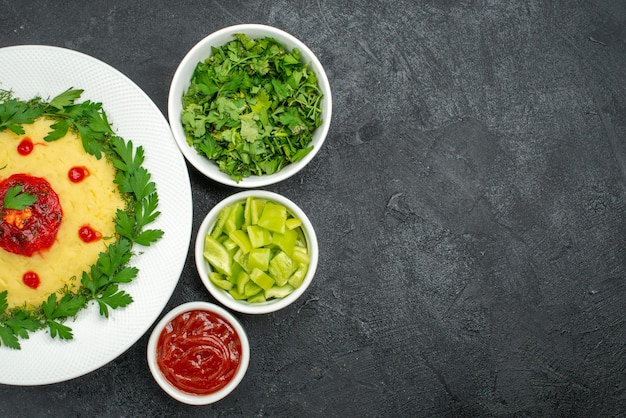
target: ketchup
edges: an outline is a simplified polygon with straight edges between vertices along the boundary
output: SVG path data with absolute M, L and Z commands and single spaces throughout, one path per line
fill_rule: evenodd
M 81 166 L 75 166 L 70 169 L 68 173 L 68 177 L 72 183 L 78 183 L 82 181 L 90 174 L 89 170 L 85 167 Z
M 54 243 L 63 215 L 59 199 L 56 193 L 45 179 L 24 174 L 15 174 L 0 182 L 0 247 L 9 252 L 30 257 L 35 252 L 49 248 Z M 4 208 L 4 199 L 7 192 L 12 186 L 21 186 L 22 192 L 35 196 L 37 200 L 31 205 L 21 210 L 9 209 Z
M 18 145 L 17 150 L 19 154 L 24 156 L 29 155 L 32 151 L 34 147 L 34 145 L 31 139 L 27 137 L 25 137 Z
M 233 326 L 225 319 L 219 315 L 212 312 L 200 310 L 195 310 L 180 314 L 169 322 L 159 336 L 157 347 L 157 363 L 164 376 L 172 385 L 185 392 L 198 395 L 207 395 L 218 391 L 228 384 L 234 377 L 240 364 L 242 353 L 241 341 Z
M 40 279 L 37 273 L 30 271 L 27 272 L 23 274 L 23 283 L 27 286 L 33 289 L 37 289 L 39 287 L 40 283 Z
M 78 235 L 79 233 L 79 236 L 83 242 L 88 243 L 100 240 L 102 238 L 102 234 L 98 231 L 95 230 L 88 225 L 83 225 L 79 230 Z

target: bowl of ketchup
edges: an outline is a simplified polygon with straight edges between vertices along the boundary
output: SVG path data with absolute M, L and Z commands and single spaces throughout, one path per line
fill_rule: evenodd
M 194 405 L 203 405 L 216 402 L 224 398 L 236 388 L 243 378 L 248 368 L 250 353 L 249 343 L 245 331 L 235 317 L 219 306 L 206 302 L 189 302 L 176 307 L 165 315 L 154 328 L 148 341 L 147 352 L 148 365 L 153 376 L 161 388 L 173 398 L 184 403 Z

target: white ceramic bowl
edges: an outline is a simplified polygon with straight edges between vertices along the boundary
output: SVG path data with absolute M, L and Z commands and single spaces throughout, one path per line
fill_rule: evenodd
M 204 405 L 216 402 L 224 398 L 236 388 L 243 378 L 247 370 L 250 359 L 250 348 L 247 336 L 242 326 L 233 315 L 221 307 L 211 303 L 198 301 L 196 302 L 190 302 L 180 305 L 169 312 L 164 316 L 154 328 L 149 339 L 147 349 L 147 359 L 150 370 L 155 380 L 162 389 L 173 398 L 183 403 L 194 405 Z M 233 327 L 238 335 L 241 342 L 242 352 L 238 369 L 231 381 L 224 387 L 216 392 L 206 395 L 197 395 L 184 392 L 177 388 L 168 381 L 161 372 L 157 362 L 157 347 L 159 336 L 167 324 L 176 317 L 184 312 L 195 311 L 195 310 L 208 311 L 219 315 L 228 321 Z
M 295 203 L 283 196 L 273 192 L 258 190 L 250 190 L 237 193 L 223 200 L 211 209 L 200 226 L 196 239 L 195 248 L 195 257 L 196 265 L 200 278 L 207 289 L 216 300 L 230 309 L 247 314 L 261 314 L 273 312 L 282 309 L 296 301 L 306 290 L 311 283 L 315 274 L 319 257 L 319 248 L 314 228 L 306 215 Z M 204 237 L 211 232 L 217 220 L 218 215 L 223 208 L 233 203 L 246 200 L 248 196 L 263 198 L 284 205 L 290 213 L 301 220 L 310 259 L 309 268 L 302 284 L 286 297 L 258 303 L 250 303 L 246 301 L 234 299 L 228 292 L 218 287 L 209 280 L 208 275 L 212 270 L 210 265 L 204 258 Z
M 170 88 L 168 102 L 168 116 L 173 135 L 181 151 L 185 157 L 195 168 L 208 177 L 222 184 L 243 188 L 256 188 L 280 182 L 294 175 L 307 165 L 320 150 L 329 130 L 332 116 L 332 101 L 330 85 L 325 72 L 319 60 L 307 46 L 295 37 L 279 29 L 269 26 L 254 24 L 242 24 L 224 28 L 209 35 L 196 44 L 185 56 L 179 65 L 173 77 Z M 323 94 L 321 105 L 321 113 L 322 123 L 313 134 L 311 144 L 314 148 L 301 160 L 285 167 L 277 173 L 269 175 L 247 177 L 237 183 L 226 174 L 220 171 L 216 163 L 203 156 L 199 155 L 194 148 L 188 145 L 181 122 L 182 102 L 182 97 L 189 87 L 191 78 L 197 63 L 204 60 L 211 55 L 211 48 L 221 46 L 235 39 L 232 34 L 242 33 L 253 39 L 268 37 L 272 37 L 282 44 L 288 51 L 298 47 L 301 54 L 301 59 L 309 64 L 309 68 L 316 73 L 319 87 Z

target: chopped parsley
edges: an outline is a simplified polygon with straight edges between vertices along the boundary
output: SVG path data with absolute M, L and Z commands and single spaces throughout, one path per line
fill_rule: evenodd
M 74 290 L 64 289 L 52 294 L 37 308 L 22 306 L 9 308 L 7 300 L 8 290 L 0 291 L 0 345 L 20 350 L 20 339 L 28 339 L 29 333 L 46 328 L 52 338 L 73 339 L 72 329 L 64 323 L 68 318 L 73 317 L 91 301 L 98 303 L 100 315 L 108 318 L 110 309 L 126 306 L 134 301 L 130 295 L 121 289 L 119 285 L 130 282 L 138 275 L 138 269 L 129 265 L 134 244 L 148 246 L 160 239 L 164 232 L 160 230 L 144 228 L 159 216 L 157 191 L 150 174 L 143 166 L 144 155 L 142 146 L 134 148 L 131 141 L 127 142 L 115 134 L 100 103 L 88 101 L 76 103 L 83 91 L 71 88 L 47 102 L 37 97 L 29 101 L 13 99 L 11 92 L 0 90 L 0 132 L 8 129 L 17 134 L 24 134 L 23 124 L 32 124 L 38 117 L 46 117 L 54 120 L 49 133 L 43 140 L 50 142 L 60 139 L 71 129 L 79 134 L 85 151 L 97 158 L 107 157 L 117 170 L 115 182 L 126 203 L 126 210 L 118 210 L 115 216 L 117 237 L 89 270 L 82 273 L 79 288 Z M 8 190 L 3 201 L 3 208 L 21 210 L 33 203 L 33 196 L 16 186 Z
M 317 75 L 302 62 L 298 48 L 289 52 L 274 38 L 249 39 L 245 34 L 236 34 L 235 39 L 218 48 L 214 48 L 210 57 L 198 63 L 193 74 L 189 88 L 183 96 L 183 108 L 181 119 L 188 143 L 199 153 L 216 162 L 220 170 L 237 182 L 252 175 L 266 175 L 276 173 L 287 165 L 302 160 L 312 149 L 311 143 L 313 131 L 321 125 L 321 105 L 322 95 L 317 82 Z

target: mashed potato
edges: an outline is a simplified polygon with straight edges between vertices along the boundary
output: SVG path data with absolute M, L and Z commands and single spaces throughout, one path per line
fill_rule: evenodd
M 67 286 L 73 288 L 79 286 L 83 270 L 88 272 L 99 256 L 114 239 L 116 210 L 125 208 L 125 204 L 114 183 L 115 169 L 104 157 L 99 160 L 85 152 L 79 137 L 71 132 L 55 142 L 46 142 L 42 139 L 49 133 L 52 121 L 42 118 L 30 125 L 23 125 L 26 134 L 17 135 L 7 130 L 0 132 L 0 181 L 18 172 L 46 179 L 57 194 L 63 211 L 63 217 L 55 241 L 49 249 L 39 251 L 29 257 L 11 253 L 0 248 L 0 292 L 7 290 L 9 307 L 24 305 L 39 306 L 50 294 Z M 79 237 L 79 230 L 85 224 L 102 234 L 102 239 L 86 243 Z M 86 167 L 89 174 L 83 181 L 76 183 L 69 180 L 68 173 L 74 167 Z M 37 273 L 41 284 L 34 290 L 23 283 L 23 275 L 30 271 Z M 18 145 L 27 136 L 34 144 L 33 152 L 24 156 L 17 152 Z

